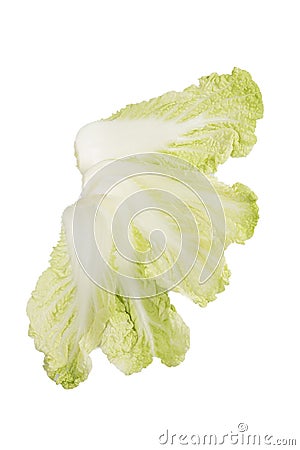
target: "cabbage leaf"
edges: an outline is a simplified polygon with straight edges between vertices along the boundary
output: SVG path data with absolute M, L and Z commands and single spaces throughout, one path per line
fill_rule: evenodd
M 168 298 L 168 291 L 179 292 L 201 306 L 205 306 L 216 298 L 229 282 L 230 272 L 223 253 L 231 243 L 242 244 L 252 236 L 258 219 L 257 197 L 248 187 L 239 182 L 230 187 L 218 180 L 213 172 L 230 157 L 247 156 L 256 141 L 255 133 L 256 120 L 262 117 L 263 109 L 260 91 L 248 72 L 235 68 L 230 75 L 212 75 L 200 78 L 199 85 L 193 85 L 180 92 L 169 92 L 159 97 L 133 105 L 129 105 L 107 119 L 88 124 L 79 131 L 75 144 L 77 164 L 83 176 L 82 192 L 80 198 L 63 212 L 61 236 L 51 255 L 50 266 L 40 277 L 27 306 L 27 313 L 30 320 L 29 335 L 34 338 L 36 348 L 45 354 L 44 367 L 49 377 L 65 388 L 73 388 L 86 379 L 91 369 L 90 353 L 99 346 L 112 364 L 126 374 L 138 372 L 150 364 L 155 356 L 168 366 L 176 366 L 184 360 L 190 342 L 189 329 Z

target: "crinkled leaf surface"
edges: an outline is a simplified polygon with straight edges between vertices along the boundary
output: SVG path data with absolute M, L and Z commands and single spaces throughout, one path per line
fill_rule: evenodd
M 153 152 L 157 151 L 174 154 L 196 165 L 201 171 L 209 173 L 215 172 L 218 165 L 224 163 L 229 156 L 236 157 L 244 156 L 249 153 L 256 141 L 255 131 L 256 121 L 263 116 L 263 106 L 260 90 L 247 71 L 235 68 L 231 74 L 221 75 L 214 73 L 209 76 L 201 77 L 198 85 L 192 85 L 180 92 L 172 91 L 151 100 L 127 106 L 107 119 L 90 123 L 81 129 L 76 138 L 75 147 L 79 170 L 83 173 L 99 161 L 144 152 Z

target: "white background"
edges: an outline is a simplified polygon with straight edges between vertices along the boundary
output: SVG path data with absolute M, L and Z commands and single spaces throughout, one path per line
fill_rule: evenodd
M 174 433 L 234 433 L 240 421 L 248 424 L 250 433 L 272 434 L 278 437 L 300 437 L 299 432 L 299 155 L 299 27 L 296 1 L 196 1 L 192 0 L 130 1 L 12 1 L 2 3 L 0 15 L 1 51 L 1 261 L 1 414 L 0 447 L 6 450 L 25 449 L 108 449 L 153 450 L 166 447 L 159 445 L 158 438 L 167 428 Z M 180 90 L 212 72 L 229 73 L 235 65 L 248 70 L 262 90 L 266 115 L 257 128 L 258 143 L 248 158 L 228 161 L 218 172 L 218 177 L 229 184 L 239 181 L 249 185 L 259 196 L 260 220 L 253 238 L 243 246 L 231 246 L 226 255 L 232 273 L 231 283 L 215 302 L 203 310 L 180 296 L 172 296 L 176 307 L 191 328 L 191 348 L 182 366 L 170 369 L 156 361 L 141 373 L 126 377 L 108 362 L 99 349 L 92 353 L 93 368 L 89 378 L 76 389 L 67 391 L 51 381 L 42 368 L 43 355 L 37 352 L 27 333 L 26 303 L 39 275 L 47 266 L 49 254 L 58 237 L 62 210 L 76 200 L 80 192 L 81 182 L 73 154 L 73 143 L 77 130 L 86 123 L 109 115 L 126 104 L 141 101 L 173 89 Z

